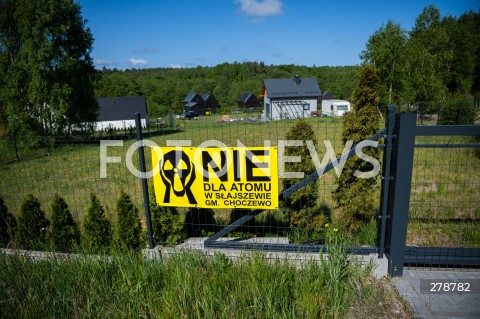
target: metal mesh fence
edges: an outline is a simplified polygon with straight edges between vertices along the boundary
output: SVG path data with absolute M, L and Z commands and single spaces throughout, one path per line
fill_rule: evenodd
M 89 197 L 92 192 L 96 195 L 104 208 L 108 219 L 115 225 L 116 218 L 115 204 L 122 190 L 130 196 L 140 212 L 143 227 L 145 228 L 141 180 L 132 175 L 127 168 L 125 156 L 129 147 L 135 142 L 133 128 L 118 131 L 98 132 L 75 137 L 40 138 L 31 145 L 23 141 L 21 137 L 5 136 L 0 139 L 0 194 L 11 212 L 17 216 L 23 200 L 30 193 L 39 199 L 47 216 L 51 216 L 51 203 L 53 196 L 57 193 L 65 199 L 75 220 L 81 225 L 89 204 Z M 190 141 L 190 146 L 197 146 L 208 140 L 216 140 L 228 146 L 236 146 L 240 143 L 249 147 L 270 145 L 278 147 L 278 141 L 283 139 L 296 120 L 263 121 L 260 117 L 253 117 L 248 114 L 238 114 L 234 120 L 231 116 L 227 121 L 219 121 L 220 116 L 207 116 L 194 120 L 176 120 L 173 127 L 161 121 L 144 130 L 144 138 L 154 142 L 161 146 L 174 145 L 180 141 Z M 156 244 L 175 242 L 180 238 L 209 236 L 245 214 L 243 210 L 219 209 L 218 210 L 177 208 L 179 219 L 159 218 L 165 229 L 175 229 L 176 237 L 169 236 L 168 231 L 162 235 L 156 234 Z M 309 232 L 308 223 L 301 227 L 292 227 L 287 217 L 287 209 L 281 204 L 278 210 L 264 212 L 228 236 L 237 237 L 278 237 L 277 242 L 303 242 L 313 238 L 303 235 Z M 320 161 L 325 153 L 324 140 L 329 140 L 338 155 L 343 151 L 342 135 L 343 119 L 338 117 L 318 117 L 305 119 L 312 127 L 318 142 L 316 146 Z M 337 210 L 331 193 L 337 186 L 335 172 L 331 171 L 318 180 L 317 210 L 328 218 Z M 123 145 L 108 147 L 107 152 L 109 157 L 119 156 L 121 163 L 106 163 L 107 178 L 100 178 L 100 140 L 115 140 Z M 151 170 L 151 154 L 147 147 L 145 150 L 147 170 Z M 138 152 L 134 152 L 132 163 L 138 169 Z M 149 180 L 150 188 L 154 184 Z M 156 214 L 165 214 L 164 210 Z
M 459 259 L 478 256 L 469 256 L 477 251 L 468 249 L 480 247 L 480 146 L 478 138 L 458 136 L 432 136 L 430 137 L 417 137 L 415 150 L 410 209 L 407 236 L 407 245 L 413 247 L 418 257 L 422 257 L 424 266 L 429 264 L 429 259 L 424 257 L 428 255 L 431 263 L 442 264 L 442 256 L 458 254 Z M 440 249 L 433 249 L 433 247 L 443 247 Z

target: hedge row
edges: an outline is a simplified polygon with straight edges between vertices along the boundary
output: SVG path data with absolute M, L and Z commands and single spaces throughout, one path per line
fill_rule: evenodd
M 142 230 L 137 209 L 128 195 L 122 191 L 116 203 L 115 210 L 117 217 L 116 225 L 113 232 L 111 223 L 107 218 L 98 198 L 92 193 L 90 197 L 90 204 L 83 220 L 83 234 L 81 234 L 79 225 L 74 220 L 64 199 L 56 193 L 51 204 L 51 220 L 47 219 L 45 213 L 42 209 L 39 200 L 32 195 L 28 195 L 23 202 L 17 220 L 5 205 L 4 201 L 0 196 L 0 247 L 11 247 L 32 250 L 41 250 L 53 247 L 55 251 L 69 252 L 81 246 L 88 251 L 94 252 L 107 251 L 112 247 L 122 250 L 130 249 L 135 250 L 139 249 L 145 241 L 141 236 Z

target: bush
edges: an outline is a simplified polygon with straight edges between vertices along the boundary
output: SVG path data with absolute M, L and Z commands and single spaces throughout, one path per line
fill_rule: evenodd
M 67 204 L 63 198 L 56 194 L 53 199 L 52 204 L 52 211 L 51 234 L 53 244 L 56 250 L 64 252 L 70 251 L 80 244 L 80 232 L 78 226 L 75 222 L 70 212 Z
M 468 94 L 462 94 L 458 93 L 448 98 L 446 102 L 442 107 L 440 111 L 439 120 L 439 125 L 469 125 L 474 124 L 475 119 L 476 115 L 476 110 L 474 104 L 473 97 Z
M 190 208 L 187 212 L 184 223 L 188 237 L 201 237 L 209 235 L 209 233 L 216 231 L 216 222 L 214 218 L 214 213 L 212 209 L 200 208 Z
M 8 247 L 13 244 L 14 239 L 17 228 L 17 221 L 15 217 L 8 210 L 6 206 L 2 197 L 0 197 L 0 247 Z
M 114 241 L 116 247 L 120 249 L 132 249 L 137 250 L 140 246 L 140 241 L 141 227 L 138 215 L 138 210 L 133 203 L 128 195 L 122 191 L 117 201 L 115 209 L 117 214 L 117 218 Z
M 110 246 L 112 239 L 111 225 L 108 219 L 106 218 L 104 210 L 95 194 L 92 193 L 90 196 L 91 202 L 86 214 L 84 218 L 84 243 L 87 249 L 93 252 L 97 252 L 107 250 Z
M 342 174 L 338 179 L 338 186 L 335 191 L 334 198 L 337 204 L 340 209 L 339 220 L 342 226 L 352 231 L 358 230 L 364 223 L 372 218 L 376 212 L 378 200 L 378 192 L 375 191 L 378 176 L 373 178 L 358 178 L 354 176 L 355 171 L 367 172 L 373 169 L 372 164 L 361 159 L 356 156 L 354 156 L 346 161 Z M 380 99 L 379 92 L 380 80 L 372 66 L 364 66 L 361 70 L 359 80 L 351 99 L 353 106 L 353 111 L 344 115 L 344 123 L 342 137 L 344 145 L 348 140 L 352 140 L 356 144 L 370 137 L 378 132 L 380 116 L 377 106 Z M 372 148 L 365 148 L 363 153 L 378 160 L 380 155 L 380 150 Z
M 186 235 L 184 225 L 181 220 L 181 216 L 175 207 L 161 206 L 157 205 L 154 189 L 150 187 L 150 199 L 154 206 L 151 206 L 152 230 L 155 243 L 168 243 L 175 244 L 180 242 Z
M 324 210 L 317 206 L 317 200 L 319 196 L 318 185 L 317 181 L 314 181 L 295 192 L 286 199 L 285 204 L 289 211 L 288 215 L 290 225 L 298 235 L 295 241 L 303 241 L 313 237 L 317 237 L 322 233 L 324 224 L 329 220 L 325 214 Z M 285 172 L 304 172 L 304 178 L 314 173 L 316 169 L 307 146 L 305 144 L 301 147 L 286 147 L 285 156 L 301 156 L 301 162 L 285 163 Z M 303 119 L 299 119 L 291 129 L 286 133 L 285 140 L 293 140 L 312 141 L 316 148 L 317 142 L 315 134 L 311 125 Z M 284 179 L 284 189 L 287 189 L 300 181 L 300 179 Z
M 41 210 L 41 206 L 39 200 L 32 195 L 30 193 L 25 199 L 21 207 L 18 219 L 18 229 L 16 237 L 16 242 L 20 248 L 27 249 L 44 249 L 48 239 L 48 232 L 49 222 L 45 215 L 44 211 Z

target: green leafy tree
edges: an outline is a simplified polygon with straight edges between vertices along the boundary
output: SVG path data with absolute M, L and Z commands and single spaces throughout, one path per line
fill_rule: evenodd
M 106 218 L 104 210 L 95 194 L 91 193 L 90 198 L 90 205 L 84 218 L 84 236 L 85 240 L 83 241 L 87 249 L 94 252 L 107 250 L 110 246 L 112 239 L 111 225 L 108 219 Z
M 114 240 L 115 246 L 120 249 L 132 249 L 136 250 L 140 247 L 141 239 L 140 241 L 141 227 L 138 215 L 138 210 L 126 193 L 122 191 L 117 201 L 115 209 L 117 214 L 117 219 Z
M 15 216 L 9 212 L 6 206 L 2 197 L 0 197 L 0 247 L 7 247 L 13 244 L 14 239 L 17 228 L 17 222 Z
M 2 0 L 0 4 L 0 68 L 1 78 L 0 95 L 4 116 L 8 121 L 8 129 L 22 133 L 26 131 L 50 135 L 66 133 L 75 125 L 94 120 L 98 107 L 94 95 L 93 84 L 95 72 L 90 53 L 92 49 L 93 38 L 82 17 L 80 4 L 70 0 Z
M 51 236 L 53 244 L 56 250 L 67 252 L 78 246 L 80 243 L 80 233 L 78 225 L 75 222 L 71 214 L 67 204 L 63 198 L 56 194 L 53 199 L 52 203 L 51 232 Z
M 285 205 L 288 210 L 288 214 L 291 227 L 298 230 L 302 239 L 307 239 L 305 237 L 320 236 L 324 229 L 323 228 L 328 219 L 327 212 L 318 205 L 317 200 L 319 195 L 318 188 L 318 183 L 315 181 L 301 188 L 288 197 L 285 201 Z M 285 172 L 302 172 L 305 177 L 315 172 L 316 169 L 312 160 L 307 146 L 305 145 L 306 141 L 311 141 L 315 147 L 317 144 L 317 139 L 311 125 L 303 119 L 298 119 L 285 136 L 285 140 L 301 140 L 304 146 L 287 146 L 285 149 L 285 156 L 300 156 L 300 162 L 285 162 Z M 298 178 L 287 178 L 283 180 L 284 190 L 302 180 Z
M 446 84 L 448 66 L 453 59 L 454 52 L 448 45 L 448 34 L 441 24 L 439 9 L 432 5 L 428 5 L 417 18 L 414 28 L 410 32 L 410 38 L 406 46 L 406 57 L 404 81 L 406 89 L 404 93 L 407 102 L 419 105 L 420 113 L 431 113 L 437 110 L 440 101 L 444 101 L 446 97 L 445 82 Z
M 39 200 L 29 193 L 22 204 L 18 218 L 18 228 L 16 236 L 16 242 L 21 249 L 44 249 L 48 239 L 48 228 L 50 223 L 46 217 L 44 212 L 41 208 Z
M 374 65 L 378 75 L 382 81 L 383 92 L 388 92 L 388 98 L 384 100 L 391 105 L 393 99 L 398 102 L 398 91 L 401 86 L 401 72 L 403 67 L 404 51 L 407 40 L 406 31 L 401 28 L 400 24 L 396 24 L 390 20 L 385 25 L 379 28 L 369 39 L 366 45 L 366 49 L 362 52 L 360 56 L 365 64 Z
M 355 171 L 368 172 L 373 169 L 372 164 L 359 158 L 356 154 L 346 162 L 342 173 L 338 179 L 338 186 L 334 194 L 334 198 L 340 210 L 339 219 L 342 225 L 352 230 L 357 230 L 365 222 L 371 219 L 376 212 L 378 192 L 375 191 L 377 178 L 358 178 L 354 175 Z M 344 145 L 351 139 L 355 145 L 377 133 L 379 126 L 380 114 L 377 107 L 379 100 L 379 92 L 380 80 L 372 66 L 363 66 L 361 72 L 357 85 L 351 99 L 353 107 L 353 111 L 348 113 L 344 116 L 344 123 L 342 137 Z M 362 153 L 377 159 L 379 158 L 379 150 L 372 148 L 364 148 Z

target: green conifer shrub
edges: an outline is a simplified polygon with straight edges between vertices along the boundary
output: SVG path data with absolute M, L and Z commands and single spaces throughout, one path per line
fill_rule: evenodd
M 4 202 L 3 198 L 0 195 L 0 247 L 9 247 L 13 244 L 15 235 L 17 228 L 17 221 L 14 215 L 9 212 L 7 207 Z
M 16 242 L 20 248 L 32 250 L 45 248 L 48 238 L 48 228 L 50 223 L 46 217 L 44 212 L 41 208 L 41 205 L 38 199 L 33 196 L 30 193 L 23 201 L 18 218 L 18 227 L 16 237 Z
M 202 208 L 191 208 L 187 211 L 184 223 L 188 237 L 201 237 L 206 236 L 216 231 L 216 222 L 214 216 L 214 212 L 212 209 Z
M 179 213 L 175 207 L 160 206 L 156 204 L 156 199 L 153 187 L 150 190 L 150 198 L 152 205 L 150 210 L 152 221 L 152 230 L 155 243 L 165 243 L 176 244 L 186 237 L 184 225 Z
M 141 224 L 138 215 L 138 210 L 126 193 L 122 191 L 116 203 L 115 209 L 117 217 L 114 240 L 115 247 L 119 249 L 130 249 L 135 250 L 140 247 Z
M 64 252 L 70 251 L 80 245 L 80 233 L 78 225 L 76 224 L 64 199 L 57 194 L 56 193 L 52 201 L 51 234 L 52 241 L 56 250 Z
M 358 178 L 354 176 L 355 171 L 367 172 L 373 169 L 372 164 L 359 158 L 356 155 L 346 161 L 342 174 L 338 179 L 338 186 L 334 194 L 334 199 L 340 209 L 339 220 L 342 226 L 352 231 L 358 230 L 364 223 L 369 221 L 375 214 L 378 208 L 379 196 L 377 188 L 378 176 L 371 178 Z M 348 140 L 352 140 L 356 144 L 370 137 L 379 131 L 380 114 L 377 107 L 380 98 L 379 94 L 380 80 L 372 66 L 363 66 L 361 72 L 357 85 L 351 98 L 351 102 L 353 107 L 353 111 L 345 114 L 342 136 L 344 146 Z M 363 153 L 378 160 L 380 156 L 380 150 L 370 147 L 363 149 Z
M 107 250 L 111 246 L 112 236 L 111 225 L 108 219 L 106 218 L 104 210 L 95 194 L 91 193 L 90 198 L 90 205 L 84 218 L 84 238 L 83 243 L 88 250 L 94 252 L 99 252 Z
M 327 223 L 329 218 L 328 214 L 330 210 L 326 209 L 318 204 L 319 193 L 317 180 L 296 191 L 285 200 L 285 205 L 288 211 L 290 225 L 296 233 L 301 233 L 301 236 L 296 237 L 295 241 L 300 241 L 319 236 L 323 233 L 325 223 Z M 285 172 L 304 172 L 304 178 L 315 172 L 316 169 L 311 157 L 310 153 L 306 145 L 306 141 L 311 141 L 316 148 L 317 144 L 317 139 L 314 131 L 311 125 L 303 119 L 299 119 L 291 129 L 286 133 L 285 140 L 299 140 L 303 141 L 303 146 L 287 146 L 285 149 L 285 156 L 301 156 L 301 162 L 285 162 Z M 286 189 L 298 183 L 301 179 L 288 178 L 283 180 L 283 187 Z

